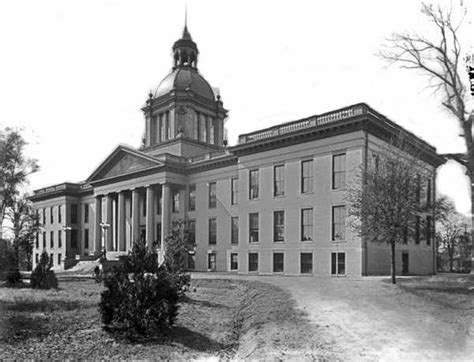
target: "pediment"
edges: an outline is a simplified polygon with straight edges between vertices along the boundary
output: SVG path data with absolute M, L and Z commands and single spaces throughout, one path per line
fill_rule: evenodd
M 116 177 L 122 175 L 128 174 L 163 165 L 161 162 L 137 151 L 129 149 L 119 146 L 93 173 L 88 180 L 89 182 Z

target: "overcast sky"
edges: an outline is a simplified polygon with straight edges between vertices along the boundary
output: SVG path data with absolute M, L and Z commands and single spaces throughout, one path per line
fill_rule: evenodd
M 429 35 L 418 0 L 328 1 L 194 1 L 188 1 L 188 27 L 200 51 L 198 69 L 213 87 L 218 87 L 225 107 L 230 110 L 227 124 L 230 144 L 235 144 L 239 134 L 335 109 L 363 101 L 436 147 L 439 153 L 464 151 L 456 121 L 439 108 L 439 101 L 426 86 L 426 79 L 415 72 L 386 66 L 375 54 L 390 33 L 413 29 Z M 0 126 L 23 126 L 29 144 L 28 153 L 39 160 L 41 171 L 31 177 L 30 190 L 66 181 L 76 182 L 86 179 L 119 143 L 138 147 L 144 130 L 144 119 L 140 110 L 150 89 L 154 89 L 172 68 L 171 45 L 181 36 L 184 20 L 184 1 L 36 1 L 0 1 Z M 454 198 L 459 211 L 469 212 L 468 182 L 460 168 L 451 163 L 439 171 L 438 190 Z M 462 41 L 466 51 L 472 42 L 473 25 L 466 20 Z

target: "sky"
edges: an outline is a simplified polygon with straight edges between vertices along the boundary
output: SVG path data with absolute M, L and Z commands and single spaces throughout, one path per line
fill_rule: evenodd
M 226 122 L 230 145 L 236 144 L 238 135 L 277 124 L 329 111 L 359 102 L 364 102 L 437 148 L 439 153 L 464 152 L 464 147 L 455 119 L 441 109 L 438 96 L 427 88 L 427 79 L 418 73 L 388 65 L 375 55 L 393 32 L 415 31 L 434 36 L 420 11 L 421 2 L 417 0 L 257 1 L 187 0 L 188 28 L 200 51 L 198 69 L 213 87 L 218 87 L 229 116 Z M 0 127 L 12 126 L 21 127 L 28 142 L 27 155 L 38 159 L 41 170 L 31 177 L 28 191 L 67 181 L 84 181 L 119 143 L 138 147 L 144 130 L 144 119 L 141 109 L 149 91 L 156 88 L 172 67 L 171 46 L 182 35 L 185 1 L 130 1 L 92 0 L 72 1 L 0 0 Z M 437 186 L 439 192 L 452 198 L 460 212 L 468 213 L 470 208 L 468 181 L 462 169 L 453 161 L 438 170 Z M 472 44 L 474 31 L 469 10 L 461 35 L 462 44 L 467 52 Z

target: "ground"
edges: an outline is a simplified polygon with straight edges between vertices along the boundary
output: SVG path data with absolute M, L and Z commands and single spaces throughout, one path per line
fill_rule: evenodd
M 397 285 L 391 285 L 386 277 L 340 278 L 263 276 L 254 277 L 207 273 L 197 273 L 192 275 L 196 292 L 190 291 L 182 305 L 176 328 L 164 339 L 128 342 L 103 330 L 97 309 L 100 287 L 89 279 L 71 277 L 60 281 L 61 290 L 44 292 L 27 289 L 0 288 L 0 357 L 39 358 L 112 358 L 188 358 L 289 359 L 370 360 L 471 359 L 474 354 L 474 330 L 472 324 L 474 313 L 474 276 L 445 274 L 431 277 L 400 277 Z

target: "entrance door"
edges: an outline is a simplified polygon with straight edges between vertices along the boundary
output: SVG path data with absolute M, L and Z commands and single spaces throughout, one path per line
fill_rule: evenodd
M 408 252 L 403 252 L 402 255 L 402 274 L 408 274 L 409 272 L 409 256 Z

